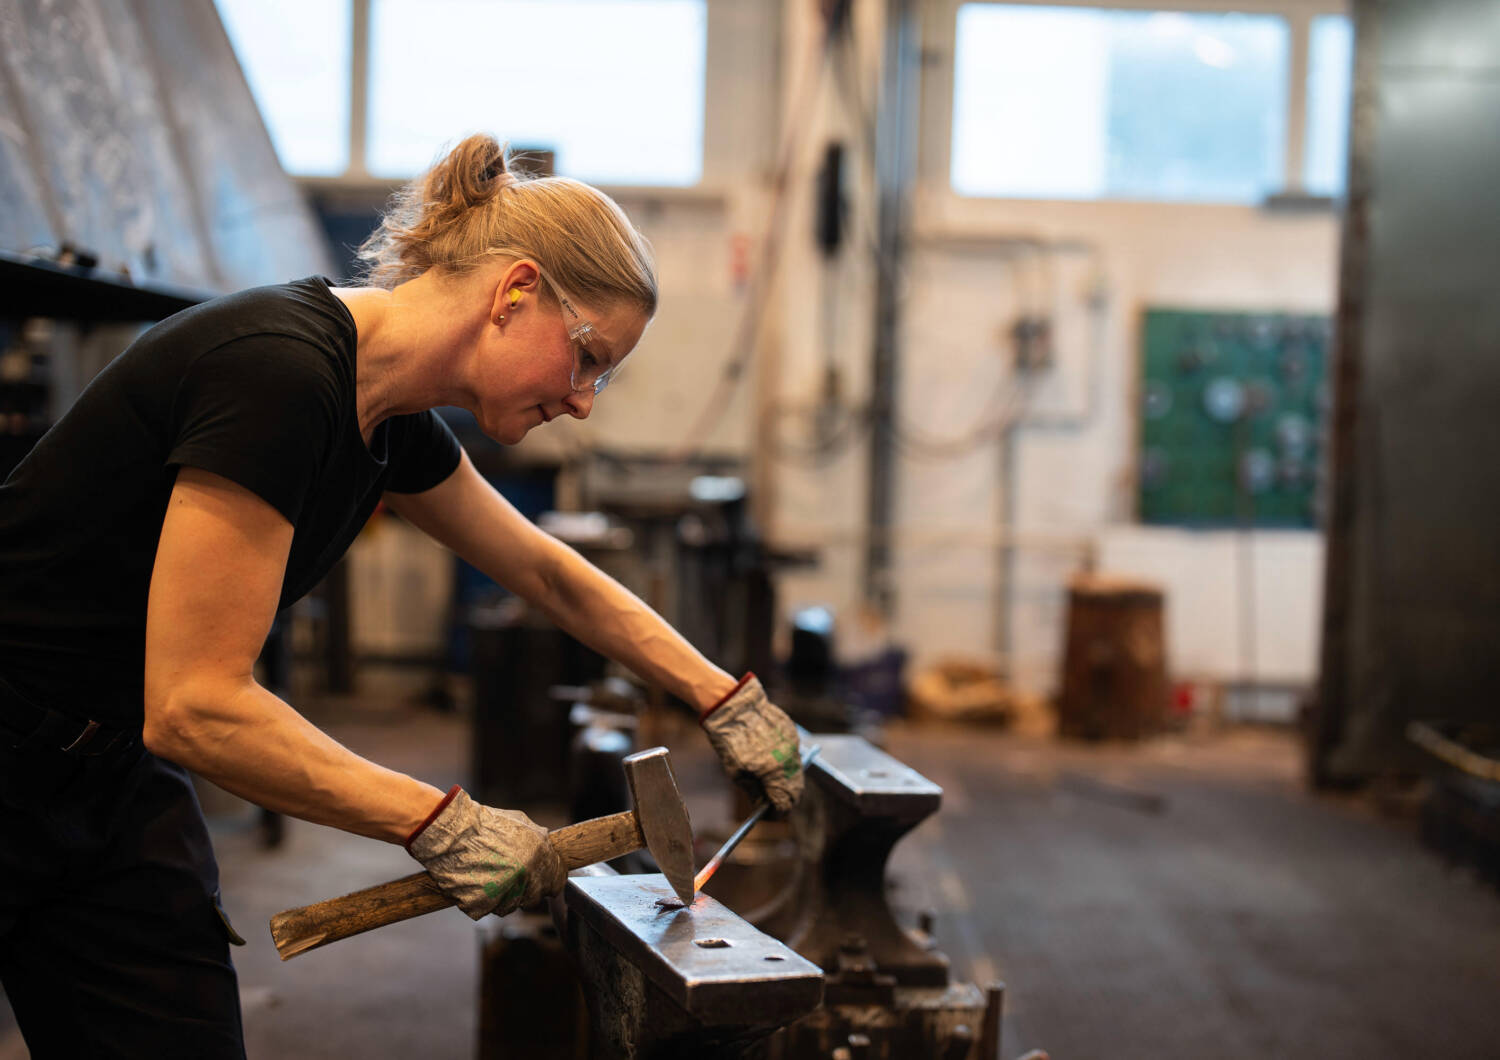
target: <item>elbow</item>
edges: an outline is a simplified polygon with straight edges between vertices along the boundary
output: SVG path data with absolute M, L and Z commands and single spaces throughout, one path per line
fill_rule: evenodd
M 192 768 L 209 742 L 214 713 L 209 705 L 223 699 L 225 694 L 222 690 L 215 692 L 195 681 L 178 680 L 172 681 L 147 682 L 143 716 L 142 743 L 152 754 Z
M 191 727 L 187 719 L 192 714 L 180 686 L 152 688 L 148 682 L 144 705 L 142 743 L 149 752 L 156 756 L 181 763 Z

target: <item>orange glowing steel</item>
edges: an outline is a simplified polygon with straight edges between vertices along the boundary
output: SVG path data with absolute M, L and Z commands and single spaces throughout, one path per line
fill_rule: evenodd
M 722 858 L 716 855 L 699 871 L 694 880 L 694 886 L 695 892 L 702 889 L 715 873 L 722 863 Z
M 770 808 L 770 803 L 762 803 L 721 847 L 704 867 L 694 878 L 695 893 L 703 887 L 714 874 L 729 854 Z M 804 768 L 821 750 L 820 745 L 812 745 L 802 754 L 801 763 Z

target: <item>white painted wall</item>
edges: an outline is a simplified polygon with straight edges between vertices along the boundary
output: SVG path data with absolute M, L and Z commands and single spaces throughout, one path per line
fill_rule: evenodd
M 1013 318 L 1016 288 L 1027 281 L 1023 263 L 990 238 L 1022 234 L 1052 242 L 1093 244 L 1098 256 L 1058 255 L 1052 288 L 1061 329 L 1058 368 L 1038 390 L 1030 416 L 1086 410 L 1090 370 L 1099 370 L 1099 404 L 1088 426 L 1067 430 L 1020 430 L 1014 460 L 1014 524 L 1020 539 L 1010 606 L 1009 668 L 1020 685 L 1041 692 L 1055 686 L 1064 615 L 1063 581 L 1090 554 L 1104 571 L 1152 577 L 1167 590 L 1169 647 L 1174 673 L 1184 676 L 1298 683 L 1314 677 L 1321 580 L 1321 539 L 1314 533 L 1245 534 L 1253 567 L 1242 576 L 1237 534 L 1192 534 L 1133 525 L 1139 319 L 1150 305 L 1235 310 L 1332 311 L 1336 292 L 1338 222 L 1329 214 L 1277 215 L 1247 208 L 1136 203 L 1067 203 L 960 199 L 946 190 L 952 18 L 948 11 L 927 19 L 923 177 L 916 229 L 924 237 L 915 270 L 932 274 L 915 287 L 908 319 L 904 400 L 909 408 L 934 407 L 941 399 L 927 373 L 935 362 L 951 362 L 941 374 L 993 375 L 997 343 L 954 342 L 951 335 L 994 336 Z M 994 550 L 978 547 L 947 557 L 938 579 L 928 563 L 903 580 L 901 629 L 926 653 L 937 654 L 956 641 L 978 653 L 997 650 L 994 603 L 953 598 L 965 571 L 990 569 L 989 585 L 997 584 Z M 943 497 L 933 495 L 932 473 L 907 470 L 902 494 L 923 500 L 908 511 L 926 521 L 983 526 L 1002 512 L 997 459 L 952 466 L 945 476 Z M 1107 294 L 1106 308 L 1091 322 L 1084 294 L 1098 283 Z M 1090 323 L 1100 326 L 1100 358 L 1090 365 Z M 937 289 L 957 289 L 959 301 L 938 305 Z M 1082 539 L 1091 547 L 1069 557 L 1062 543 Z
M 1178 671 L 1204 677 L 1305 682 L 1314 676 L 1314 611 L 1322 579 L 1318 534 L 1250 534 L 1288 560 L 1269 564 L 1260 582 L 1258 613 L 1305 615 L 1300 642 L 1262 635 L 1252 674 L 1236 653 L 1240 637 L 1233 617 L 1240 614 L 1232 534 L 1193 534 L 1133 526 L 1139 315 L 1149 306 L 1329 312 L 1336 292 L 1337 223 L 1330 215 L 1275 216 L 1244 208 L 1123 203 L 1098 204 L 966 202 L 937 193 L 925 199 L 921 224 L 936 232 L 964 231 L 972 241 L 960 250 L 936 241 L 916 256 L 931 276 L 915 286 L 907 328 L 905 408 L 941 407 L 943 385 L 928 376 L 994 376 L 997 346 L 952 341 L 952 334 L 995 335 L 1012 317 L 1019 264 L 997 245 L 986 250 L 981 233 L 1029 233 L 1045 240 L 1093 242 L 1108 299 L 1102 315 L 1102 356 L 1091 366 L 1089 313 L 1079 294 L 1090 286 L 1088 259 L 1071 255 L 1058 261 L 1058 312 L 1063 323 L 1056 372 L 1038 389 L 1034 415 L 1086 409 L 1090 370 L 1100 371 L 1098 408 L 1086 427 L 1049 431 L 1021 428 L 1014 460 L 1015 528 L 1022 538 L 1045 543 L 1053 537 L 1090 542 L 1102 570 L 1155 577 L 1167 591 L 1174 635 L 1190 636 L 1192 649 L 1172 655 Z M 1061 637 L 1063 578 L 1084 556 L 1042 551 L 1023 543 L 1017 558 L 1011 612 L 1010 668 L 1021 685 L 1039 691 L 1052 687 Z M 925 522 L 993 527 L 1002 513 L 998 456 L 952 464 L 940 475 L 910 467 L 903 478 L 903 496 L 922 499 L 910 512 Z M 974 601 L 964 619 L 941 592 L 947 627 L 967 630 L 961 647 L 975 652 L 996 651 L 994 610 Z M 933 571 L 921 566 L 903 582 L 903 608 L 916 631 L 940 629 L 932 598 Z M 944 581 L 958 580 L 970 568 L 994 570 L 981 551 L 947 557 Z M 955 287 L 967 300 L 944 308 L 923 296 L 929 287 Z M 948 638 L 923 636 L 925 652 L 939 652 Z M 929 324 L 934 313 L 949 320 L 948 328 Z
M 1331 214 L 1275 215 L 1251 208 L 1133 203 L 1067 203 L 961 199 L 947 191 L 948 118 L 955 0 L 940 0 L 925 7 L 921 171 L 914 211 L 915 238 L 903 279 L 900 419 L 911 434 L 951 439 L 996 416 L 996 398 L 1011 393 L 1009 326 L 1022 305 L 1047 304 L 1058 322 L 1058 364 L 1031 389 L 1008 473 L 998 443 L 943 461 L 904 455 L 898 465 L 893 636 L 924 661 L 953 652 L 997 659 L 1027 690 L 1046 692 L 1056 685 L 1066 578 L 1090 558 L 1106 571 L 1150 577 L 1167 589 L 1169 648 L 1174 672 L 1184 677 L 1302 683 L 1314 676 L 1322 558 L 1320 538 L 1314 533 L 1194 534 L 1133 524 L 1138 317 L 1147 306 L 1330 312 L 1335 299 L 1338 225 Z M 680 195 L 621 192 L 622 202 L 657 245 L 665 298 L 659 319 L 588 423 L 563 426 L 527 445 L 568 447 L 579 436 L 617 447 L 672 451 L 709 400 L 747 296 L 735 282 L 731 241 L 759 236 L 767 216 L 776 136 L 783 120 L 810 124 L 794 170 L 783 267 L 752 371 L 707 436 L 712 450 L 743 455 L 752 464 L 765 526 L 775 541 L 820 547 L 822 567 L 782 577 L 783 611 L 823 602 L 850 616 L 860 601 L 867 451 L 862 441 L 818 469 L 772 458 L 775 436 L 798 445 L 839 424 L 842 412 L 818 408 L 826 355 L 840 367 L 842 408 L 862 405 L 868 393 L 874 266 L 862 252 L 827 270 L 811 245 L 811 188 L 825 137 L 850 128 L 848 103 L 827 86 L 796 96 L 814 46 L 813 4 L 711 0 L 709 154 L 704 192 Z M 857 4 L 864 102 L 877 95 L 882 3 Z M 868 172 L 854 181 L 855 245 L 868 247 L 875 216 Z M 821 313 L 826 283 L 837 307 L 835 339 L 827 352 Z M 1041 261 L 1015 242 L 1021 237 L 1070 247 Z M 1008 539 L 1016 549 L 1008 594 L 1001 545 Z M 1085 419 L 1075 426 L 1037 428 L 1025 421 Z M 1327 11 L 1331 4 L 1310 0 L 1294 7 Z M 1011 530 L 1003 533 L 1009 474 Z M 1091 293 L 1104 295 L 1102 310 L 1087 307 Z
M 1105 528 L 1098 537 L 1101 569 L 1132 572 L 1168 588 L 1166 624 L 1169 669 L 1181 678 L 1252 679 L 1260 684 L 1304 684 L 1316 670 L 1321 603 L 1322 543 L 1317 535 L 1296 532 L 1210 533 L 1137 526 Z

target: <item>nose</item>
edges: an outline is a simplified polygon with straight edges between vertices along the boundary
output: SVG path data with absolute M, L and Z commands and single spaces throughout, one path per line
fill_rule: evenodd
M 586 388 L 580 391 L 574 391 L 566 398 L 564 403 L 570 415 L 577 419 L 583 420 L 589 416 L 596 396 L 591 388 Z

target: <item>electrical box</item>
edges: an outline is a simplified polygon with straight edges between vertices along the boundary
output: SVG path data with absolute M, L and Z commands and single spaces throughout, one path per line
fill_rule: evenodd
M 1284 313 L 1222 313 L 1153 308 L 1143 313 L 1140 402 L 1139 515 L 1142 523 L 1202 527 L 1313 528 L 1320 522 L 1322 449 L 1329 402 L 1326 369 L 1331 327 L 1328 316 Z

